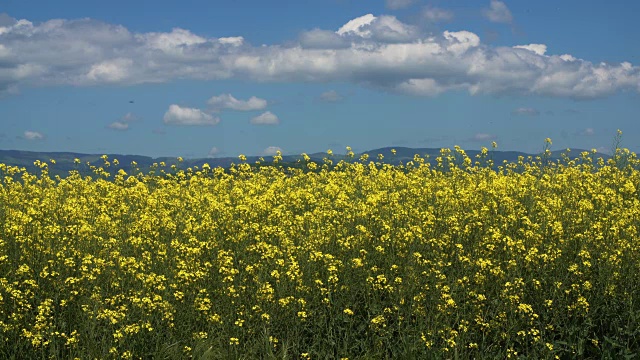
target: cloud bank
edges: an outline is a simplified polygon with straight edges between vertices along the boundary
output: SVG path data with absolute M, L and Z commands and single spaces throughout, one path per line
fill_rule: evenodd
M 135 33 L 122 26 L 89 19 L 73 20 L 56 19 L 37 24 L 24 20 L 9 19 L 0 26 L 0 93 L 11 94 L 23 87 L 63 85 L 73 86 L 118 85 L 165 82 L 181 79 L 215 80 L 233 78 L 265 82 L 317 82 L 346 81 L 381 90 L 421 96 L 432 96 L 451 91 L 465 91 L 472 95 L 485 94 L 536 95 L 582 99 L 604 97 L 623 91 L 640 91 L 640 68 L 626 61 L 618 64 L 595 63 L 563 53 L 549 54 L 544 44 L 519 44 L 510 48 L 485 45 L 477 34 L 467 31 L 446 31 L 434 35 L 422 33 L 419 28 L 402 22 L 393 16 L 367 14 L 349 21 L 338 29 L 316 29 L 302 34 L 296 41 L 262 46 L 253 46 L 240 37 L 206 38 L 178 28 L 165 32 Z M 494 0 L 485 14 L 491 21 L 511 22 L 512 18 L 504 3 Z M 177 119 L 191 118 L 196 122 L 212 123 L 216 119 L 207 114 L 195 112 L 178 116 L 180 107 L 168 112 L 169 123 L 185 122 Z M 235 106 L 229 94 L 229 98 L 216 100 L 219 106 L 256 108 L 261 106 L 238 100 Z

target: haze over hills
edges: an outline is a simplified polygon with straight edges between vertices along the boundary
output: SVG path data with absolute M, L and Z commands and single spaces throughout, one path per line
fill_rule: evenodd
M 177 157 L 152 157 L 137 155 L 111 154 L 89 154 L 70 152 L 36 152 L 16 150 L 0 150 L 0 162 L 7 165 L 23 167 L 30 172 L 39 172 L 34 162 L 38 160 L 49 163 L 52 158 L 57 163 L 49 165 L 51 175 L 66 176 L 70 170 L 78 170 L 82 173 L 90 173 L 87 163 L 97 166 L 103 166 L 102 156 L 107 155 L 109 161 L 118 160 L 119 166 L 110 168 L 128 171 L 132 168 L 133 161 L 141 171 L 145 172 L 154 164 L 164 162 L 168 168 L 174 164 L 183 169 L 196 166 L 201 167 L 205 162 L 212 167 L 221 167 L 226 168 L 241 161 L 236 157 L 192 158 L 179 163 Z M 397 165 L 413 160 L 416 154 L 423 156 L 428 155 L 430 163 L 435 163 L 435 158 L 440 155 L 441 148 L 383 147 L 355 154 L 353 159 L 358 160 L 364 153 L 369 155 L 368 161 L 380 162 Z M 533 157 L 541 155 L 515 151 L 508 151 L 490 150 L 490 157 L 496 165 L 505 162 L 517 162 L 520 155 L 526 159 L 529 155 Z M 272 156 L 247 156 L 247 162 L 252 164 L 263 158 L 265 163 L 271 163 Z M 326 152 L 308 154 L 312 161 L 321 162 L 328 156 Z M 282 163 L 295 163 L 303 157 L 299 155 L 284 155 Z M 572 149 L 569 153 L 570 158 L 580 157 L 580 153 L 587 150 L 577 149 Z M 480 154 L 480 150 L 465 150 L 466 154 L 473 159 Z M 566 149 L 552 152 L 552 159 L 559 159 L 563 153 L 566 153 Z M 334 154 L 330 157 L 336 162 L 342 159 L 346 159 L 346 154 Z M 610 156 L 603 153 L 596 153 L 594 158 L 602 157 L 606 160 Z M 81 164 L 75 164 L 74 159 L 79 159 Z M 383 156 L 382 160 L 378 159 L 379 154 Z M 391 151 L 395 149 L 395 155 Z

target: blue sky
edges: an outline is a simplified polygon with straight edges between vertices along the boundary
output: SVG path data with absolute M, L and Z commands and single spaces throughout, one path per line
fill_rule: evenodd
M 357 152 L 385 146 L 481 148 L 496 140 L 500 150 L 541 151 L 546 137 L 553 138 L 553 149 L 572 148 L 610 150 L 617 128 L 623 131 L 623 146 L 640 151 L 640 49 L 638 45 L 640 2 L 567 1 L 424 1 L 420 0 L 198 1 L 57 1 L 5 0 L 0 6 L 0 149 L 197 157 L 271 154 L 279 148 L 287 155 L 332 150 L 342 153 L 348 144 Z

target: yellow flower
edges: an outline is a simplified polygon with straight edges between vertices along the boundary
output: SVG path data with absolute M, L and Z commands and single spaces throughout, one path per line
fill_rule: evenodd
M 351 309 L 347 308 L 346 308 L 343 310 L 344 314 L 351 316 L 355 314 L 354 313 Z

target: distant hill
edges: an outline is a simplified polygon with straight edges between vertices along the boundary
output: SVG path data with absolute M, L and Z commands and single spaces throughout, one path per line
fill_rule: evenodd
M 83 174 L 90 174 L 91 172 L 86 163 L 97 166 L 102 166 L 103 162 L 101 158 L 103 154 L 90 154 L 67 152 L 37 152 L 14 150 L 0 150 L 0 162 L 7 165 L 23 167 L 34 174 L 39 172 L 34 163 L 37 160 L 48 162 L 52 159 L 56 160 L 56 165 L 50 165 L 50 174 L 55 175 L 66 176 L 72 170 L 78 170 Z M 153 164 L 164 162 L 168 168 L 174 164 L 183 169 L 196 166 L 201 167 L 205 162 L 214 168 L 219 167 L 227 168 L 233 163 L 237 164 L 241 161 L 236 157 L 204 158 L 185 159 L 180 165 L 176 157 L 161 157 L 155 158 L 137 155 L 107 154 L 109 161 L 116 159 L 120 162 L 118 167 L 110 166 L 111 170 L 123 169 L 129 173 L 132 169 L 131 162 L 136 162 L 139 169 L 145 173 Z M 441 148 L 384 147 L 355 154 L 354 159 L 358 160 L 362 154 L 369 154 L 369 160 L 378 162 L 378 154 L 384 155 L 382 162 L 396 165 L 413 160 L 414 155 L 429 156 L 431 163 L 440 153 Z M 501 164 L 505 160 L 509 162 L 517 162 L 519 156 L 527 157 L 540 155 L 514 151 L 491 151 L 490 156 L 496 164 Z M 301 159 L 301 155 L 285 155 L 283 159 L 283 164 L 294 164 Z M 322 152 L 318 153 L 308 154 L 312 161 L 321 162 L 328 155 Z M 477 150 L 466 150 L 467 155 L 473 159 L 481 152 Z M 586 150 L 574 149 L 570 153 L 570 158 L 579 157 L 581 152 Z M 252 164 L 259 160 L 261 156 L 247 156 L 247 162 Z M 331 157 L 335 163 L 346 157 L 341 154 L 335 154 Z M 552 159 L 558 159 L 566 150 L 552 152 Z M 271 163 L 272 156 L 263 156 L 265 163 Z M 609 158 L 607 154 L 596 153 L 595 157 Z M 82 162 L 79 166 L 73 162 L 76 158 Z M 393 148 L 396 152 L 394 156 L 392 152 Z

